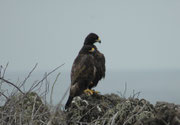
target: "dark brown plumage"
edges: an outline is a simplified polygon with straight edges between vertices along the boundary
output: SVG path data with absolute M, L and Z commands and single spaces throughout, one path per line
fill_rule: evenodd
M 101 43 L 101 42 L 98 35 L 94 33 L 91 33 L 85 38 L 84 45 L 89 45 L 93 47 L 93 49 L 94 47 L 96 51 L 94 55 L 94 64 L 97 70 L 96 69 L 96 74 L 94 79 L 92 83 L 89 87 L 89 89 L 93 88 L 93 87 L 97 86 L 97 85 L 100 79 L 101 80 L 103 78 L 105 78 L 105 70 L 106 72 L 105 63 L 105 59 L 104 55 L 100 52 L 99 52 L 97 48 L 94 44 L 97 42 Z
M 94 43 L 98 42 L 101 43 L 101 42 L 98 36 L 94 33 L 90 33 L 85 39 L 84 44 L 78 55 L 74 61 L 71 72 L 71 81 L 70 94 L 67 102 L 65 106 L 65 109 L 67 109 L 71 103 L 74 97 L 82 94 L 84 90 L 89 89 L 91 89 L 97 85 L 99 81 L 100 80 L 105 77 L 105 70 L 106 72 L 105 65 L 105 59 L 104 55 L 100 52 L 98 50 Z
M 73 98 L 74 97 L 79 95 L 82 94 L 85 89 L 89 89 L 88 88 L 90 84 L 94 79 L 95 77 L 96 69 L 94 65 L 94 56 L 95 50 L 92 46 L 88 45 L 84 45 L 80 51 L 78 55 L 74 61 L 71 72 L 71 81 L 70 94 L 67 102 L 65 106 L 65 109 L 67 109 L 71 103 L 71 102 Z

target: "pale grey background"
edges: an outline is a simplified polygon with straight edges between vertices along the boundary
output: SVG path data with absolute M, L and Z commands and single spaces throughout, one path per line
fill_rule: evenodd
M 161 87 L 164 87 L 171 90 L 160 93 L 159 95 L 166 95 L 174 93 L 171 97 L 160 99 L 168 101 L 179 94 L 180 80 L 179 76 L 180 66 L 180 0 L 151 0 L 147 1 L 143 0 L 132 0 L 130 1 L 124 0 L 49 0 L 0 0 L 0 65 L 4 65 L 8 62 L 10 63 L 8 69 L 9 72 L 25 72 L 27 74 L 32 68 L 37 61 L 39 64 L 36 71 L 48 71 L 64 63 L 66 64 L 61 68 L 62 74 L 68 74 L 60 79 L 65 82 L 60 84 L 67 87 L 69 84 L 69 75 L 73 61 L 82 45 L 85 37 L 88 33 L 93 32 L 97 33 L 100 37 L 102 41 L 102 44 L 97 44 L 97 46 L 101 52 L 105 54 L 106 60 L 107 74 L 106 78 L 99 87 L 102 88 L 103 84 L 107 91 L 113 90 L 119 87 L 123 90 L 125 81 L 127 81 L 131 91 L 134 88 L 144 92 L 144 96 L 149 90 L 149 94 L 153 94 L 154 89 L 154 85 L 157 85 L 157 92 L 162 91 Z M 137 72 L 145 72 L 152 71 L 150 76 L 150 74 L 142 78 L 142 75 L 136 76 L 137 80 L 133 79 L 129 81 L 134 75 L 125 74 L 128 76 L 121 78 L 124 75 L 120 73 L 115 73 L 117 77 L 115 78 L 114 72 L 128 72 L 128 71 L 136 73 Z M 166 71 L 171 71 L 169 75 L 162 75 Z M 161 80 L 154 78 L 158 76 L 157 71 L 159 73 Z M 173 101 L 174 103 L 180 98 L 176 97 Z M 146 81 L 140 80 L 138 78 L 144 79 Z M 152 82 L 146 82 L 147 79 Z M 171 73 L 175 71 L 175 75 Z M 18 77 L 18 73 L 14 75 Z M 155 76 L 151 78 L 152 74 Z M 154 98 L 156 96 L 150 95 Z M 140 88 L 144 85 L 143 89 Z
M 96 46 L 105 54 L 107 61 L 107 69 L 120 70 L 144 70 L 148 69 L 152 70 L 163 69 L 180 69 L 180 34 L 180 0 L 175 0 L 171 1 L 167 0 L 152 0 L 148 1 L 140 0 L 133 1 L 111 0 L 76 0 L 72 1 L 68 0 L 6 0 L 0 0 L 0 60 L 2 65 L 9 61 L 11 70 L 24 70 L 38 62 L 41 69 L 50 69 L 53 67 L 65 62 L 64 69 L 70 70 L 73 61 L 83 43 L 84 39 L 88 33 L 93 32 L 97 33 L 102 40 L 102 44 Z

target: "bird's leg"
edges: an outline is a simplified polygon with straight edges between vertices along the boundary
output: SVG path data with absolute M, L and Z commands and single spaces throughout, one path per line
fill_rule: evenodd
M 93 90 L 87 89 L 83 91 L 85 92 L 84 93 L 88 94 L 89 95 L 93 95 Z
M 98 91 L 94 91 L 96 90 L 91 89 L 91 87 L 89 88 L 93 93 L 97 94 L 101 93 Z M 89 83 L 92 85 L 93 85 L 93 82 Z

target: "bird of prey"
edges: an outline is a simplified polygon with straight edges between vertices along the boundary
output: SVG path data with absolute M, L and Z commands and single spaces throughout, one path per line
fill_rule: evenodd
M 100 79 L 101 80 L 103 78 L 105 78 L 105 73 L 106 69 L 105 64 L 105 59 L 104 55 L 100 52 L 99 52 L 97 48 L 94 44 L 98 42 L 101 43 L 101 41 L 98 35 L 94 33 L 91 33 L 85 38 L 84 45 L 89 45 L 93 47 L 93 49 L 94 47 L 96 51 L 94 55 L 94 64 L 96 68 L 96 74 L 94 79 L 92 83 L 90 84 L 89 89 L 93 88 L 93 87 L 97 86 L 97 85 Z
M 79 53 L 75 60 L 74 61 L 71 71 L 71 82 L 70 93 L 67 103 L 66 101 L 65 109 L 67 109 L 71 103 L 73 98 L 80 95 L 85 91 L 88 91 L 85 89 L 88 89 L 90 85 L 94 80 L 96 73 L 96 69 L 94 59 L 94 55 L 96 52 L 95 48 L 89 45 L 84 45 L 79 52 Z

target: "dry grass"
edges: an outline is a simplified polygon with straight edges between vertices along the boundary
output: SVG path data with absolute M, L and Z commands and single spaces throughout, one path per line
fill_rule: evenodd
M 62 104 L 60 104 L 55 108 L 59 110 L 58 111 L 52 106 L 52 102 L 53 90 L 55 84 L 56 84 L 57 80 L 60 75 L 60 73 L 58 73 L 56 78 L 50 91 L 49 87 L 50 87 L 48 80 L 47 81 L 48 76 L 49 76 L 65 64 L 63 64 L 57 67 L 50 72 L 49 73 L 45 73 L 44 77 L 40 80 L 34 82 L 29 89 L 25 91 L 24 87 L 25 88 L 27 81 L 31 76 L 34 71 L 37 67 L 37 63 L 28 74 L 26 78 L 21 82 L 14 83 L 5 78 L 7 68 L 9 63 L 8 62 L 4 69 L 2 65 L 0 68 L 0 98 L 1 102 L 0 113 L 0 124 L 3 125 L 45 125 L 50 124 L 48 125 L 54 124 L 51 121 L 58 115 L 63 112 L 61 109 Z M 50 103 L 48 103 L 47 98 L 47 94 L 50 93 Z M 7 88 L 12 88 L 10 92 L 6 87 L 3 86 L 7 86 L 8 83 L 9 87 Z M 59 123 L 56 125 L 63 123 L 63 120 L 62 123 L 59 119 Z M 40 89 L 45 88 L 43 91 Z M 36 93 L 40 93 L 41 90 L 41 95 Z M 55 117 L 50 117 L 50 116 L 54 116 Z

